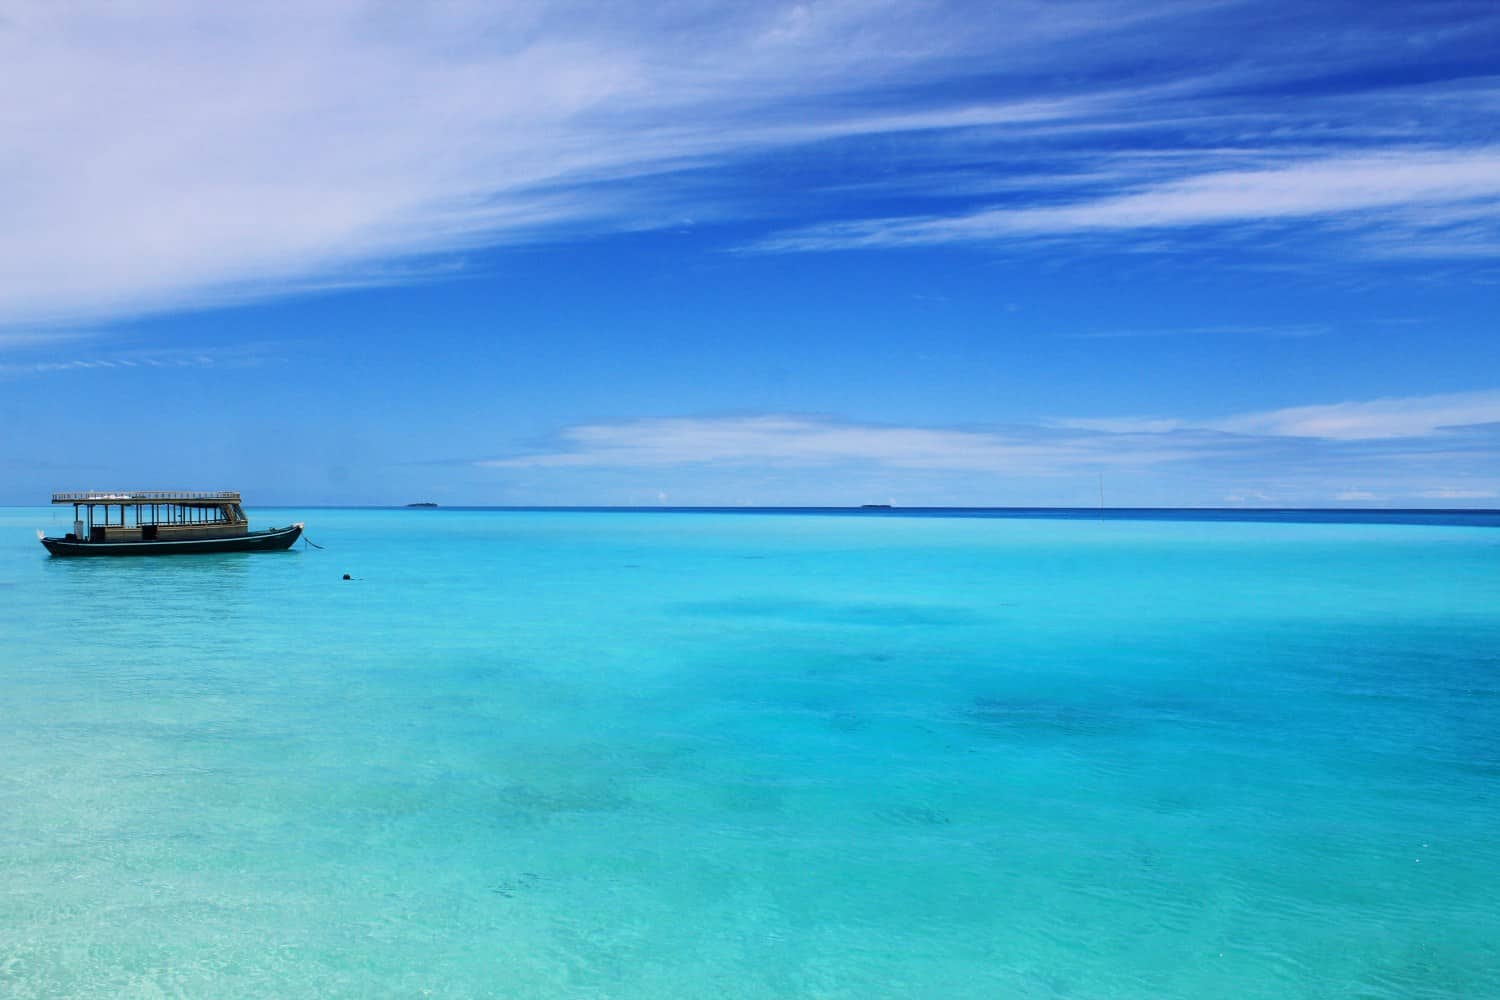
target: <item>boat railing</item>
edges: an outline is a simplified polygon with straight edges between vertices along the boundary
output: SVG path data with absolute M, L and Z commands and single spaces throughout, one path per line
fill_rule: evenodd
M 200 501 L 240 502 L 240 494 L 236 491 L 78 491 L 74 492 L 61 492 L 52 494 L 52 504 L 86 503 L 121 504 L 146 503 L 174 503 Z

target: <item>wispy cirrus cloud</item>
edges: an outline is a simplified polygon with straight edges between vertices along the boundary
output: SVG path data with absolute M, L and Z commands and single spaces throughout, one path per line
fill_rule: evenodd
M 1475 149 L 1341 155 L 1250 170 L 1216 171 L 1151 184 L 1134 191 L 1039 207 L 1001 207 L 954 216 L 880 219 L 811 227 L 769 238 L 758 246 L 766 251 L 815 250 L 993 242 L 1047 236 L 1134 233 L 1203 227 L 1325 220 L 1347 225 L 1408 223 L 1404 228 L 1439 229 L 1431 216 L 1416 221 L 1406 214 L 1417 208 L 1442 210 L 1442 231 L 1451 236 L 1456 225 L 1477 224 L 1500 227 L 1500 146 Z
M 266 364 L 275 345 L 268 343 L 246 343 L 194 348 L 147 348 L 79 353 L 70 356 L 0 362 L 0 379 L 112 370 L 123 372 L 162 369 L 244 368 Z
M 58 329 L 54 328 L 32 329 L 15 329 L 7 330 L 0 327 L 0 352 L 17 352 L 40 346 L 52 346 L 61 341 L 80 340 L 99 335 L 96 331 L 77 329 Z
M 1152 230 L 1266 225 L 1391 223 L 1405 238 L 1362 231 L 1364 253 L 1489 257 L 1496 246 L 1497 152 L 1480 144 L 1500 88 L 1463 62 L 1500 34 L 1500 22 L 1488 4 L 1372 8 L 1357 19 L 1311 6 L 1267 16 L 1254 5 L 1215 0 L 889 3 L 700 0 L 645 8 L 527 0 L 498 7 L 475 0 L 419 7 L 347 0 L 315 4 L 207 5 L 151 0 L 127 6 L 97 3 L 12 6 L 0 26 L 3 224 L 0 230 L 0 326 L 84 321 L 321 289 L 420 280 L 463 272 L 455 256 L 477 247 L 671 225 L 683 217 L 769 219 L 784 230 L 757 243 L 765 251 L 1111 237 Z M 790 198 L 743 179 L 749 164 L 790 149 L 808 166 Z M 1403 74 L 1392 74 L 1391 37 L 1402 37 Z M 1406 83 L 1408 65 L 1433 68 L 1428 84 Z
M 1422 491 L 1416 494 L 1424 499 L 1451 501 L 1474 500 L 1486 500 L 1500 497 L 1500 491 L 1491 489 L 1453 488 L 1442 488 Z
M 1285 324 L 1281 325 L 1251 324 L 1215 324 L 1217 325 L 1147 328 L 1122 328 L 1075 332 L 1062 335 L 1071 339 L 1102 340 L 1177 337 L 1244 337 L 1299 338 L 1321 336 L 1331 332 L 1331 327 L 1324 324 Z
M 582 425 L 563 430 L 553 448 L 477 461 L 473 465 L 497 471 L 578 475 L 609 470 L 652 476 L 674 468 L 709 467 L 753 470 L 832 469 L 860 477 L 883 469 L 907 489 L 944 476 L 978 476 L 991 483 L 1106 475 L 1112 480 L 1173 484 L 1161 492 L 1185 502 L 1212 502 L 1228 496 L 1246 503 L 1386 502 L 1399 499 L 1459 503 L 1488 499 L 1500 490 L 1500 473 L 1475 474 L 1500 461 L 1500 391 L 1302 407 L 1194 421 L 1166 418 L 1077 419 L 993 428 L 947 428 L 867 424 L 824 417 L 777 414 L 721 417 L 644 419 Z
M 8 143 L 0 167 L 8 207 L 0 248 L 0 324 L 112 316 L 323 287 L 402 280 L 414 259 L 579 227 L 589 232 L 657 225 L 674 217 L 674 185 L 649 180 L 714 165 L 747 152 L 876 133 L 968 129 L 1069 117 L 1079 95 L 1022 93 L 995 99 L 892 104 L 858 95 L 939 77 L 966 60 L 1101 33 L 1109 3 L 1015 4 L 1021 21 L 953 29 L 965 19 L 962 4 L 937 4 L 917 13 L 897 4 L 800 3 L 670 5 L 649 11 L 569 3 L 454 3 L 431 9 L 362 2 L 209 6 L 159 0 L 126 8 L 100 4 L 14 8 L 0 24 L 0 58 L 7 80 L 0 106 Z M 711 216 L 722 198 L 709 196 L 694 205 Z
M 979 430 L 871 425 L 792 415 L 775 414 L 739 417 L 650 419 L 573 427 L 561 433 L 563 448 L 551 452 L 483 460 L 476 464 L 494 468 L 649 467 L 704 463 L 741 463 L 812 466 L 852 462 L 872 462 L 899 468 L 939 470 L 990 469 L 1045 474 L 1084 464 L 1138 464 L 1182 459 L 1203 448 L 1199 441 L 1141 440 L 1128 454 L 1090 435 L 1028 427 L 1005 430 Z
M 1348 441 L 1429 437 L 1448 429 L 1500 423 L 1500 391 L 1492 391 L 1384 398 L 1375 400 L 1294 407 L 1235 416 L 1213 422 L 1207 426 L 1234 433 L 1316 438 Z
M 1198 420 L 1168 417 L 1134 416 L 1095 418 L 1060 418 L 1048 422 L 1051 426 L 1116 434 L 1153 433 L 1194 430 L 1271 438 L 1305 438 L 1352 442 L 1434 437 L 1453 430 L 1500 424 L 1500 389 L 1474 392 L 1439 394 L 1299 406 Z

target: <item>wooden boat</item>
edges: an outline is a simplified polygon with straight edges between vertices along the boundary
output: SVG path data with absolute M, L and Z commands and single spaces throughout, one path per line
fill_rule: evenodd
M 52 504 L 74 506 L 74 530 L 60 538 L 48 537 L 39 531 L 40 541 L 53 556 L 93 556 L 156 555 L 288 550 L 299 538 L 305 525 L 299 522 L 287 527 L 250 531 L 238 492 L 147 491 L 107 492 L 90 491 L 53 493 Z

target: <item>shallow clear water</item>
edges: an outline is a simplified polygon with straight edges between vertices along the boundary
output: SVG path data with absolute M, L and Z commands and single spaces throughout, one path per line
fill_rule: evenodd
M 30 529 L 65 530 L 66 511 L 4 509 L 0 524 L 0 995 L 19 997 L 537 996 L 564 997 L 1473 998 L 1500 994 L 1500 529 L 1482 527 L 762 515 L 329 510 L 252 512 L 258 527 L 304 519 L 322 552 L 118 560 L 49 560 Z

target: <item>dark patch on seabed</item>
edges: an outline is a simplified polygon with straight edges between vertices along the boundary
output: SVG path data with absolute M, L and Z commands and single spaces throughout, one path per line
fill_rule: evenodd
M 1229 721 L 1223 713 L 1191 700 L 1123 697 L 1108 703 L 1048 698 L 1034 695 L 1019 696 L 983 696 L 975 698 L 961 710 L 962 719 L 989 735 L 999 737 L 1024 734 L 1053 734 L 1064 737 L 1090 737 L 1113 736 L 1165 725 L 1213 725 Z
M 884 821 L 895 825 L 919 827 L 949 825 L 951 821 L 950 817 L 940 811 L 920 805 L 895 805 L 876 810 L 876 816 Z
M 1014 692 L 996 692 L 974 697 L 956 710 L 960 719 L 993 735 L 1051 732 L 1065 736 L 1102 736 L 1136 732 L 1163 727 L 1223 730 L 1255 725 L 1262 721 L 1264 707 L 1247 703 L 1221 690 L 1182 691 L 1142 690 L 1131 684 L 1108 684 L 1084 693 L 1061 688 L 1054 691 L 1027 689 Z
M 626 810 L 634 804 L 631 799 L 607 785 L 544 788 L 530 785 L 511 785 L 499 789 L 495 799 L 508 811 L 517 815 L 533 817 L 575 813 L 605 813 Z
M 543 877 L 537 873 L 527 872 L 521 872 L 510 877 L 499 879 L 489 887 L 490 891 L 505 898 L 513 898 L 519 893 L 536 887 L 543 881 Z
M 857 713 L 845 711 L 837 711 L 827 716 L 827 724 L 834 730 L 853 733 L 868 730 L 872 724 L 868 718 Z
M 767 598 L 751 598 L 717 601 L 687 602 L 675 606 L 682 613 L 709 616 L 751 618 L 770 618 L 824 624 L 838 624 L 886 627 L 919 626 L 953 626 L 979 623 L 985 620 L 984 616 L 968 608 L 900 603 L 808 601 Z
M 1024 734 L 1049 733 L 1069 737 L 1107 736 L 1135 728 L 1135 724 L 1117 712 L 1086 705 L 1045 700 L 981 697 L 976 699 L 962 712 L 965 718 L 989 735 L 1000 737 Z

